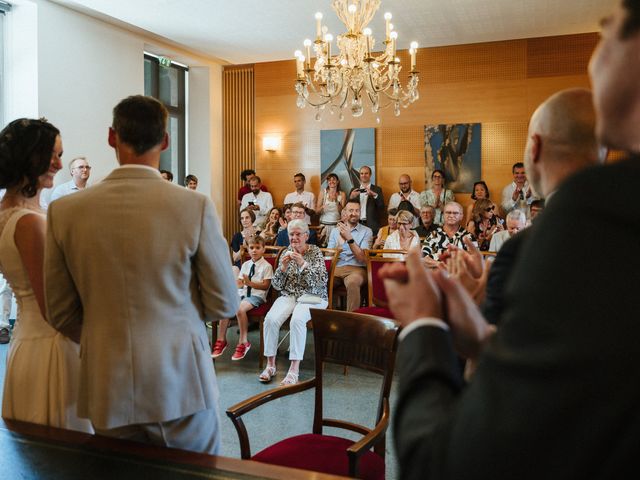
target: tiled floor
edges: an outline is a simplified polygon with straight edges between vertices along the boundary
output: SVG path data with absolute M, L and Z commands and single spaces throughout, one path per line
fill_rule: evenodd
M 249 332 L 249 341 L 254 345 L 242 361 L 230 361 L 237 339 L 236 330 L 233 326 L 229 330 L 228 339 L 230 344 L 223 357 L 215 361 L 220 393 L 222 436 L 222 455 L 236 458 L 240 456 L 238 438 L 232 423 L 224 413 L 228 407 L 255 394 L 277 385 L 287 372 L 286 339 L 277 363 L 278 372 L 271 385 L 261 384 L 257 378 L 259 373 L 258 362 L 258 331 Z M 345 376 L 341 367 L 328 366 L 325 371 L 325 414 L 334 418 L 341 418 L 371 426 L 375 418 L 380 383 L 377 375 L 351 368 Z M 244 418 L 250 436 L 252 452 L 257 452 L 266 446 L 288 436 L 311 432 L 313 409 L 313 392 L 309 391 L 291 397 L 277 400 L 248 414 Z M 313 377 L 313 336 L 309 331 L 305 360 L 302 364 L 300 380 Z M 397 479 L 397 467 L 392 444 L 392 431 L 387 437 L 387 479 Z M 0 345 L 0 379 L 3 385 L 7 345 Z M 328 433 L 355 438 L 352 434 L 335 429 L 326 429 Z M 392 390 L 392 407 L 395 400 L 395 384 Z

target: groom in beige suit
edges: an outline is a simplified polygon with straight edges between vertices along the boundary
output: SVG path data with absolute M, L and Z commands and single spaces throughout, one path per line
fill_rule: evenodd
M 108 142 L 115 150 L 120 166 L 96 186 L 52 203 L 49 208 L 45 266 L 46 297 L 49 322 L 65 335 L 81 340 L 81 371 L 78 415 L 90 419 L 99 434 L 215 454 L 219 448 L 218 392 L 205 325 L 205 320 L 217 320 L 235 315 L 239 302 L 227 247 L 213 204 L 206 196 L 165 181 L 158 172 L 160 153 L 169 145 L 166 132 L 167 112 L 161 103 L 151 97 L 133 96 L 122 100 L 114 109 Z

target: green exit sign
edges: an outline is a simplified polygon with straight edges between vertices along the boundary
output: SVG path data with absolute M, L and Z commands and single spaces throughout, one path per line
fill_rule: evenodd
M 164 67 L 170 67 L 172 62 L 170 58 L 159 56 L 161 57 L 158 57 L 159 64 Z

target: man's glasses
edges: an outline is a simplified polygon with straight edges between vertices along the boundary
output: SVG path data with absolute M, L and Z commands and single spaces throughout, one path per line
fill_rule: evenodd
M 74 168 L 74 169 L 89 170 L 91 170 L 92 167 L 90 166 L 77 166 L 75 167 Z
M 461 212 L 453 211 L 445 211 L 444 214 L 445 215 L 457 216 L 461 214 Z

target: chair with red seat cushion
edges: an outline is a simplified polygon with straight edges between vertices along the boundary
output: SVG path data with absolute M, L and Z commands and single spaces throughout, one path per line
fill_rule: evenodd
M 365 251 L 367 265 L 368 281 L 368 306 L 357 309 L 356 312 L 384 317 L 393 319 L 394 317 L 388 306 L 388 300 L 383 282 L 379 276 L 379 271 L 385 264 L 396 262 L 404 262 L 404 256 L 407 252 L 403 250 L 376 249 Z M 399 253 L 403 255 L 402 257 L 398 257 Z
M 315 377 L 291 386 L 277 387 L 254 396 L 229 408 L 227 414 L 234 424 L 240 439 L 241 457 L 271 464 L 283 465 L 330 474 L 369 479 L 384 479 L 385 435 L 390 416 L 389 397 L 396 354 L 398 327 L 393 321 L 378 317 L 334 310 L 311 309 L 315 351 Z M 337 419 L 323 417 L 323 370 L 328 363 L 364 369 L 383 376 L 375 427 L 371 428 Z M 307 390 L 315 387 L 315 403 L 312 433 L 288 438 L 268 447 L 252 457 L 248 434 L 241 416 L 270 401 Z M 322 434 L 323 427 L 341 428 L 362 434 L 362 438 L 356 441 Z

